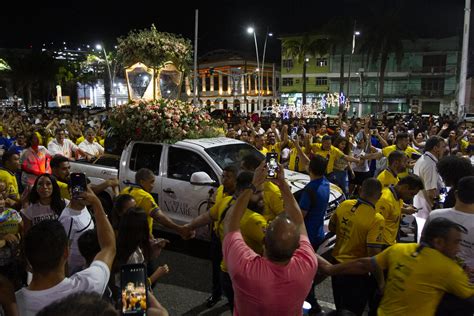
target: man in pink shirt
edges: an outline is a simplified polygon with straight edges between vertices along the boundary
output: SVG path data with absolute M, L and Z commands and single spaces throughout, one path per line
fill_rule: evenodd
M 234 206 L 230 208 L 224 222 L 224 228 L 223 255 L 231 277 L 234 290 L 234 315 L 281 315 L 301 315 L 303 302 L 308 293 L 317 270 L 318 260 L 314 251 L 308 239 L 302 214 L 284 178 L 283 168 L 279 166 L 278 178 L 274 181 L 280 187 L 287 213 L 279 216 L 270 223 L 265 234 L 265 248 L 263 256 L 258 255 L 246 245 L 240 231 L 240 221 L 243 215 L 254 190 L 265 181 L 267 170 L 264 162 L 255 171 L 254 177 L 251 185 L 243 190 L 235 202 Z

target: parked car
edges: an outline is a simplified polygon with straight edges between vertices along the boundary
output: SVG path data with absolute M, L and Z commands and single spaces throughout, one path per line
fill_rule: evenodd
M 248 154 L 252 154 L 264 157 L 256 148 L 247 143 L 233 139 L 221 137 L 215 138 L 184 140 L 171 144 L 134 141 L 129 143 L 120 155 L 106 155 L 92 163 L 84 161 L 71 162 L 72 172 L 84 172 L 93 184 L 98 184 L 112 177 L 119 177 L 121 189 L 134 182 L 136 172 L 140 169 L 145 167 L 151 169 L 156 174 L 156 179 L 152 194 L 158 204 L 167 215 L 179 224 L 189 223 L 192 219 L 207 211 L 210 189 L 215 190 L 222 182 L 221 176 L 223 168 L 228 165 L 240 165 L 241 159 Z M 285 170 L 285 175 L 293 193 L 297 196 L 301 194 L 304 187 L 310 180 L 308 175 L 296 172 Z M 331 184 L 330 198 L 325 219 L 326 232 L 330 216 L 336 208 L 345 198 L 340 188 L 335 185 Z M 193 176 L 196 172 L 205 172 L 212 181 L 204 182 L 192 182 Z M 318 252 L 325 254 L 333 245 L 335 240 L 333 236 L 327 240 Z M 197 234 L 199 239 L 209 239 L 208 229 L 200 229 Z M 112 201 L 113 196 L 110 191 L 102 192 L 101 199 Z M 106 148 L 111 147 L 107 145 L 108 139 L 106 141 Z

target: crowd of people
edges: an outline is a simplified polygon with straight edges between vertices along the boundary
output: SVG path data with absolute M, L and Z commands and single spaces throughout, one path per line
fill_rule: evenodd
M 366 311 L 371 315 L 472 315 L 474 296 L 474 190 L 474 169 L 471 160 L 474 149 L 474 130 L 452 115 L 423 117 L 415 115 L 393 119 L 327 117 L 315 119 L 276 120 L 265 126 L 255 115 L 225 128 L 227 137 L 236 138 L 254 145 L 263 155 L 242 157 L 241 164 L 223 167 L 221 186 L 210 196 L 208 210 L 185 225 L 177 224 L 163 212 L 151 194 L 155 179 L 154 172 L 144 167 L 136 172 L 135 183 L 119 190 L 119 179 L 110 179 L 99 185 L 88 184 L 86 191 L 75 195 L 70 189 L 70 161 L 77 159 L 95 159 L 104 153 L 106 115 L 83 117 L 48 113 L 35 116 L 4 113 L 1 124 L 2 165 L 0 172 L 0 303 L 5 315 L 67 315 L 66 308 L 91 314 L 99 308 L 114 315 L 123 303 L 148 309 L 150 315 L 167 315 L 167 310 L 153 297 L 152 286 L 171 270 L 167 265 L 157 266 L 152 263 L 168 242 L 153 231 L 154 221 L 174 231 L 184 239 L 194 238 L 197 227 L 211 225 L 212 294 L 206 302 L 212 308 L 224 295 L 235 315 L 301 315 L 304 301 L 311 303 L 310 314 L 324 313 L 316 300 L 315 285 L 330 275 L 337 313 L 360 316 Z M 120 270 L 126 264 L 143 264 L 149 273 L 146 282 L 148 303 L 132 304 L 132 294 L 120 288 Z M 337 238 L 334 249 L 320 257 L 316 252 L 329 233 L 324 228 L 330 193 L 330 183 L 336 184 L 347 197 L 331 215 L 327 230 Z M 310 181 L 301 193 L 294 197 L 284 175 L 284 168 L 309 174 Z M 268 179 L 268 167 L 262 157 L 268 153 L 277 154 L 278 167 L 275 178 Z M 109 187 L 117 193 L 113 209 L 107 209 L 97 196 Z M 406 227 L 416 227 L 413 236 L 407 233 Z

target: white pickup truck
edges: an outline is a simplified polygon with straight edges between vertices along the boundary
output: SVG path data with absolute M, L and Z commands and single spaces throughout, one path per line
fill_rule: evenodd
M 256 148 L 242 141 L 223 137 L 201 139 L 185 140 L 172 144 L 153 143 L 136 141 L 130 142 L 122 152 L 121 156 L 105 155 L 93 162 L 71 162 L 72 172 L 84 172 L 94 185 L 110 178 L 119 177 L 121 190 L 130 183 L 134 183 L 136 171 L 142 168 L 147 168 L 152 170 L 156 176 L 156 179 L 152 194 L 160 207 L 169 217 L 179 224 L 185 224 L 207 210 L 210 189 L 216 189 L 221 183 L 222 170 L 225 166 L 233 164 L 239 166 L 242 158 L 248 154 L 263 156 Z M 309 176 L 301 173 L 285 170 L 285 176 L 291 187 L 293 193 L 297 195 L 309 181 Z M 331 184 L 330 198 L 326 216 L 326 228 L 330 215 L 344 198 L 341 190 L 336 186 Z M 205 172 L 213 182 L 191 182 L 192 175 L 197 172 Z M 111 191 L 104 191 L 101 196 L 102 200 L 112 204 L 113 195 Z M 198 232 L 198 238 L 208 239 L 207 229 Z M 321 253 L 325 252 L 323 247 Z

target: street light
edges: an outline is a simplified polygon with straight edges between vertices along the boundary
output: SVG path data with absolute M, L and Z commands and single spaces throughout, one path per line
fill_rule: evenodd
M 355 51 L 356 39 L 356 37 L 361 35 L 361 32 L 356 30 L 356 21 L 354 21 L 354 27 L 352 37 L 352 48 L 349 63 L 348 78 L 347 93 L 347 97 L 350 101 L 350 86 L 351 74 L 351 70 L 352 58 Z
M 258 46 L 257 42 L 255 29 L 253 27 L 249 27 L 248 26 L 247 31 L 249 34 L 253 34 L 255 44 L 256 54 L 257 63 L 257 67 L 258 71 L 260 69 L 259 56 L 258 50 Z M 257 72 L 257 92 L 258 90 L 257 99 L 257 111 L 259 110 L 260 106 L 260 81 L 259 72 Z
M 113 100 L 113 82 L 110 69 L 110 66 L 105 48 L 100 44 L 96 44 L 96 49 L 100 51 L 101 49 L 103 53 L 105 58 L 107 68 L 109 77 L 110 88 L 111 92 L 110 96 L 110 100 Z
M 268 32 L 268 28 L 267 31 L 265 38 L 263 54 L 262 63 L 262 69 L 260 73 L 261 74 L 260 79 L 260 88 L 262 88 L 258 91 L 260 92 L 261 95 L 261 90 L 263 90 L 263 82 L 264 66 L 266 50 L 267 42 L 268 37 L 272 37 L 274 33 Z

